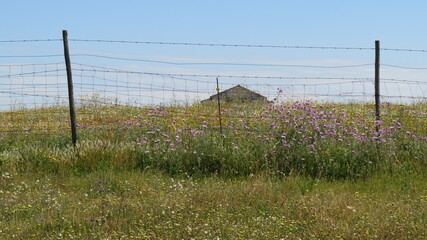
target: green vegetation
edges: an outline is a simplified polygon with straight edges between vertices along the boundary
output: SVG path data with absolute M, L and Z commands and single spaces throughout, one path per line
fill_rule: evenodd
M 110 106 L 82 106 L 77 113 L 79 141 L 75 148 L 71 144 L 66 108 L 48 108 L 0 113 L 0 239 L 299 239 L 427 239 L 427 154 L 426 103 L 416 103 L 408 105 L 385 104 L 382 109 L 382 121 L 375 121 L 371 105 L 304 102 L 295 102 L 280 105 L 224 104 L 221 135 L 215 104 L 145 108 Z

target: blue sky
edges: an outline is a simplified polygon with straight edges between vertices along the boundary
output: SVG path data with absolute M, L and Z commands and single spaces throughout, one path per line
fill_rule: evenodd
M 241 44 L 320 46 L 355 47 L 373 47 L 375 40 L 381 40 L 381 47 L 388 48 L 427 49 L 427 18 L 425 14 L 427 7 L 427 1 L 370 1 L 366 0 L 350 1 L 327 0 L 321 1 L 277 1 L 230 0 L 204 1 L 100 1 L 96 0 L 52 1 L 6 1 L 1 5 L 0 24 L 0 40 L 61 38 L 61 30 L 68 30 L 70 38 L 120 40 Z M 181 66 L 128 61 L 110 60 L 80 56 L 75 54 L 94 54 L 117 57 L 178 62 L 222 62 L 332 66 L 370 64 L 374 62 L 374 51 L 357 51 L 298 49 L 270 49 L 224 48 L 145 45 L 70 42 L 73 63 L 77 63 L 153 72 L 191 74 L 216 74 L 318 77 L 373 77 L 373 67 L 339 69 L 291 68 L 240 66 Z M 62 42 L 49 42 L 47 43 L 24 43 L 18 44 L 0 43 L 0 55 L 17 55 L 62 54 Z M 427 53 L 383 52 L 381 58 L 382 64 L 416 67 L 427 67 Z M 416 70 L 382 67 L 382 77 L 421 81 L 426 81 L 427 70 Z M 57 62 L 63 61 L 61 57 L 48 59 L 0 58 L 0 64 L 14 63 Z M 228 84 L 242 83 L 250 85 L 250 80 L 238 79 Z M 390 92 L 401 86 L 392 83 L 389 87 Z
M 298 45 L 332 45 L 355 46 L 371 46 L 374 40 L 380 40 L 388 46 L 422 48 L 427 41 L 425 28 L 427 19 L 425 15 L 427 5 L 426 1 L 368 1 L 364 0 L 352 1 L 333 0 L 289 1 L 218 0 L 214 1 L 170 1 L 161 0 L 151 1 L 100 1 L 96 0 L 52 1 L 3 1 L 0 19 L 1 39 L 8 39 L 60 37 L 60 30 L 68 29 L 71 36 L 82 38 L 122 39 L 156 41 L 191 41 Z

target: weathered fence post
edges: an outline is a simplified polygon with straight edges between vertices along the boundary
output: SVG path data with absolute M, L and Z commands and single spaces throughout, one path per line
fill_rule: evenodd
M 70 58 L 69 52 L 68 41 L 68 35 L 67 30 L 63 30 L 62 32 L 63 36 L 64 53 L 66 68 L 67 74 L 68 90 L 69 100 L 70 118 L 71 122 L 72 138 L 73 145 L 76 146 L 77 140 L 76 119 L 74 101 L 73 85 L 72 78 L 72 74 Z
M 218 109 L 219 121 L 220 127 L 220 131 L 221 135 L 223 134 L 222 127 L 222 118 L 221 113 L 220 96 L 219 92 L 220 90 L 219 86 L 219 82 L 218 78 L 216 78 L 217 88 L 216 87 L 217 93 L 217 97 Z
M 375 42 L 375 107 L 376 119 L 378 122 L 381 118 L 380 113 L 380 42 L 381 41 L 377 40 Z M 379 129 L 379 123 L 376 123 L 377 128 L 377 132 Z

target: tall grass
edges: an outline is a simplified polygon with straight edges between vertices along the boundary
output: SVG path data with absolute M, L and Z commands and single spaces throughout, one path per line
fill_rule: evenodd
M 4 123 L 0 130 L 4 132 L 0 142 L 0 169 L 10 172 L 29 172 L 33 171 L 62 172 L 72 168 L 75 173 L 103 169 L 155 169 L 171 175 L 217 175 L 225 177 L 248 176 L 252 174 L 265 173 L 276 175 L 296 175 L 334 179 L 352 179 L 365 178 L 377 173 L 391 173 L 405 171 L 424 172 L 427 164 L 427 136 L 425 112 L 427 104 L 421 103 L 406 105 L 384 104 L 382 121 L 376 121 L 370 104 L 351 104 L 319 103 L 307 101 L 274 105 L 242 103 L 224 103 L 222 110 L 223 135 L 220 132 L 216 104 L 143 108 L 108 106 L 82 106 L 77 113 L 79 140 L 76 148 L 70 145 L 70 141 L 66 109 L 54 109 L 56 115 L 51 115 L 51 108 L 0 113 L 0 118 Z
M 113 106 L 83 106 L 78 109 L 77 114 L 79 140 L 75 148 L 71 142 L 67 108 L 24 109 L 0 114 L 0 239 L 425 239 L 427 235 L 427 155 L 426 103 L 418 103 L 407 105 L 383 104 L 382 121 L 375 121 L 372 105 L 359 103 L 347 104 L 304 102 L 291 102 L 278 105 L 238 103 L 223 103 L 221 135 L 215 104 L 137 108 Z

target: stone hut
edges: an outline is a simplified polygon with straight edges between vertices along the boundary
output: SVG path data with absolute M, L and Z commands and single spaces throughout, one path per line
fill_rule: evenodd
M 268 102 L 267 98 L 264 96 L 246 88 L 240 85 L 238 85 L 223 91 L 219 93 L 219 95 L 220 100 L 225 101 L 263 101 Z M 211 96 L 207 99 L 201 101 L 202 103 L 214 101 L 217 101 L 218 95 L 218 94 L 216 94 Z

